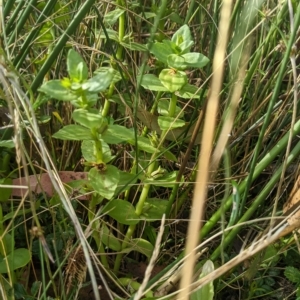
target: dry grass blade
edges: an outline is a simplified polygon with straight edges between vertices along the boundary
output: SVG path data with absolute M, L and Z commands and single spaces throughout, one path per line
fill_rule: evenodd
M 207 184 L 209 176 L 209 158 L 211 154 L 214 135 L 214 131 L 217 115 L 219 96 L 221 89 L 223 77 L 224 63 L 227 41 L 229 32 L 230 16 L 232 4 L 232 0 L 228 0 L 223 2 L 219 27 L 218 45 L 215 52 L 213 66 L 213 73 L 211 89 L 211 94 L 208 101 L 204 126 L 202 141 L 202 147 L 200 156 L 198 174 L 197 173 L 196 183 L 191 211 L 190 221 L 188 229 L 186 248 L 186 254 L 188 257 L 183 267 L 180 285 L 180 292 L 177 299 L 188 299 L 189 295 L 190 285 L 192 281 L 196 254 L 195 248 L 196 248 L 198 241 L 197 235 L 194 234 L 199 231 L 204 209 L 206 197 Z
M 164 231 L 165 219 L 165 213 L 162 218 L 160 227 L 159 231 L 155 245 L 154 250 L 149 263 L 148 267 L 147 267 L 143 281 L 134 298 L 134 300 L 139 300 L 143 296 L 145 288 L 150 278 L 152 270 L 153 270 L 154 266 L 155 263 L 160 251 L 160 246 Z

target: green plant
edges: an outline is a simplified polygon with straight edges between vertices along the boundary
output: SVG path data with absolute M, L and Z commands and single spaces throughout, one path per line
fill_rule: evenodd
M 300 288 L 299 290 L 300 284 L 300 271 L 296 268 L 291 266 L 287 266 L 284 272 L 285 277 L 290 281 L 295 284 L 295 285 L 297 289 L 296 296 L 298 297 L 295 299 L 299 300 L 300 298 Z
M 72 278 L 73 274 L 85 274 L 87 265 L 96 300 L 99 275 L 106 291 L 111 292 L 110 298 L 133 297 L 139 285 L 140 276 L 122 275 L 130 267 L 121 263 L 131 260 L 149 264 L 157 236 L 158 221 L 166 213 L 165 232 L 155 264 L 163 266 L 163 270 L 148 282 L 147 297 L 173 296 L 178 292 L 177 283 L 180 266 L 187 263 L 183 260 L 186 240 L 202 240 L 196 251 L 206 252 L 196 266 L 196 272 L 208 259 L 214 262 L 215 271 L 201 277 L 191 286 L 201 288 L 191 296 L 196 298 L 204 287 L 214 288 L 215 298 L 223 299 L 236 292 L 250 299 L 258 297 L 280 297 L 274 284 L 288 263 L 279 261 L 279 250 L 272 263 L 265 263 L 257 252 L 292 230 L 285 214 L 280 226 L 277 221 L 290 189 L 297 177 L 296 166 L 300 151 L 300 145 L 296 139 L 300 129 L 298 119 L 296 49 L 299 21 L 299 3 L 295 1 L 228 1 L 212 0 L 180 2 L 172 1 L 64 1 L 8 0 L 4 3 L 1 24 L 0 96 L 12 117 L 0 130 L 0 171 L 3 178 L 21 176 L 29 180 L 29 175 L 47 172 L 56 193 L 50 200 L 40 201 L 30 194 L 26 200 L 2 203 L 5 230 L 11 234 L 15 249 L 28 247 L 32 252 L 31 264 L 26 266 L 26 274 L 32 279 L 31 270 L 41 271 L 37 279 L 41 293 L 31 292 L 32 282 L 13 284 L 15 297 L 46 299 L 51 292 L 63 299 L 81 297 L 84 289 L 82 277 Z M 65 184 L 56 171 L 85 171 L 84 179 Z M 186 233 L 186 228 L 190 211 L 195 215 L 190 218 L 204 221 L 201 232 Z M 218 126 L 209 126 L 211 143 L 201 129 L 204 114 L 206 120 Z M 196 177 L 199 154 L 212 164 L 201 169 Z M 209 174 L 209 180 L 200 189 L 208 195 L 203 199 L 194 187 L 204 182 L 204 174 Z M 226 35 L 220 22 L 224 7 L 228 7 Z M 207 204 L 203 216 L 189 200 L 194 196 L 195 203 Z M 224 56 L 215 66 L 199 53 L 205 53 L 211 62 L 220 57 L 219 48 L 222 43 Z M 27 238 L 28 227 L 37 229 L 35 241 Z M 52 266 L 46 248 L 47 244 L 57 264 Z M 67 242 L 63 237 L 70 230 L 75 238 Z M 250 266 L 234 267 L 246 259 L 250 262 Z M 212 102 L 218 104 L 215 116 L 210 110 Z M 211 77 L 219 82 L 220 89 L 211 84 Z M 228 45 L 217 41 L 228 35 Z M 41 84 L 47 91 L 36 94 Z M 105 285 L 106 277 L 116 285 Z M 14 271 L 17 275 L 25 273 L 22 268 Z M 13 285 L 5 285 L 6 291 L 11 291 Z M 68 255 L 61 255 L 62 248 L 66 248 Z M 82 193 L 90 201 L 81 201 Z M 8 279 L 7 273 L 3 273 L 2 279 Z M 66 288 L 65 281 L 74 285 Z M 198 131 L 196 139 L 190 138 Z M 289 245 L 296 243 L 290 238 Z
M 125 127 L 114 123 L 112 119 L 107 116 L 107 104 L 111 96 L 111 87 L 122 78 L 114 68 L 101 67 L 95 71 L 94 76 L 88 79 L 88 68 L 80 55 L 73 50 L 69 50 L 67 61 L 67 68 L 69 77 L 61 80 L 52 80 L 43 84 L 38 91 L 58 100 L 71 102 L 75 109 L 72 113 L 72 117 L 76 124 L 67 125 L 54 134 L 55 139 L 82 141 L 81 147 L 85 168 L 88 172 L 88 184 L 94 193 L 89 205 L 89 220 L 95 230 L 100 228 L 103 233 L 101 240 L 96 232 L 93 236 L 98 246 L 99 253 L 104 253 L 104 245 L 119 253 L 115 262 L 114 271 L 118 272 L 120 265 L 122 254 L 134 250 L 140 252 L 150 258 L 153 248 L 151 243 L 141 238 L 132 239 L 137 224 L 144 219 L 151 222 L 151 219 L 160 218 L 165 211 L 169 215 L 172 202 L 153 199 L 149 196 L 150 186 L 174 187 L 177 172 L 168 172 L 157 164 L 157 160 L 162 154 L 175 161 L 175 157 L 162 146 L 167 130 L 185 126 L 185 121 L 179 118 L 181 108 L 177 106 L 177 97 L 190 98 L 198 89 L 187 83 L 188 79 L 183 70 L 192 67 L 203 67 L 208 63 L 208 59 L 200 53 L 189 52 L 193 44 L 190 32 L 187 26 L 182 26 L 173 36 L 171 41 L 165 40 L 161 43 L 155 43 L 150 50 L 162 64 L 166 64 L 169 68 L 161 71 L 158 77 L 150 74 L 142 76 L 141 86 L 148 89 L 169 94 L 170 100 L 158 98 L 153 108 L 157 107 L 159 114 L 158 123 L 162 132 L 160 139 L 154 134 L 149 138 L 145 136 L 135 137 L 134 131 Z M 136 161 L 134 162 L 131 173 L 122 171 L 110 163 L 114 158 L 108 145 L 126 143 L 137 146 L 136 151 L 144 151 L 150 154 L 150 161 L 145 171 L 139 168 L 136 174 Z M 120 224 L 129 226 L 122 244 L 109 231 L 106 225 L 97 219 L 96 205 L 102 203 L 103 199 L 111 200 L 102 208 L 101 213 L 109 215 Z M 130 202 L 117 198 L 121 193 L 129 189 L 139 179 L 143 187 L 140 197 L 135 207 Z M 99 92 L 105 96 L 105 105 L 96 110 Z M 103 265 L 109 268 L 105 255 L 101 256 Z M 165 53 L 164 57 L 160 53 Z

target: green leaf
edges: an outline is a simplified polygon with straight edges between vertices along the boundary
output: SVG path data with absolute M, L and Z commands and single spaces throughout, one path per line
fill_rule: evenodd
M 116 199 L 107 203 L 103 209 L 102 214 L 107 214 L 118 222 L 122 224 L 129 225 L 133 225 L 137 224 L 140 220 L 139 216 L 136 214 L 134 206 L 130 203 L 124 200 Z
M 170 47 L 168 48 L 172 49 L 172 54 L 175 54 L 180 55 L 181 53 L 182 52 L 180 47 L 176 45 L 177 44 L 169 40 L 163 40 L 163 45 L 164 43 L 165 47 Z
M 91 140 L 84 140 L 81 145 L 82 154 L 84 158 L 87 162 L 96 162 L 97 160 L 95 146 L 95 141 Z M 109 145 L 102 140 L 100 139 L 102 146 L 102 153 L 103 157 L 102 158 L 104 163 L 108 163 L 110 161 L 115 157 L 111 155 L 111 151 Z
M 169 116 L 169 108 L 170 102 L 171 101 L 163 99 L 165 100 L 160 100 L 158 103 L 158 107 L 157 109 L 159 114 L 163 116 Z M 175 115 L 181 118 L 184 116 L 184 112 L 180 107 L 176 106 L 175 113 Z
M 183 54 L 189 52 L 191 48 L 194 43 L 192 39 L 191 33 L 189 27 L 186 25 L 184 25 L 178 29 L 174 34 L 172 37 L 171 41 L 181 48 L 181 54 Z
M 52 98 L 63 101 L 70 101 L 75 100 L 77 99 L 77 95 L 64 85 L 63 84 L 61 80 L 52 80 L 43 84 L 38 90 L 46 94 Z
M 185 126 L 185 121 L 177 118 L 175 118 L 164 116 L 159 116 L 158 119 L 158 123 L 160 127 L 161 130 L 167 130 L 171 129 L 178 128 Z
M 187 82 L 187 76 L 185 72 L 180 71 L 176 71 L 172 69 L 163 69 L 159 75 L 159 79 L 164 86 L 172 93 L 180 90 Z
M 121 42 L 120 45 L 123 46 L 123 47 L 133 51 L 139 51 L 144 52 L 148 51 L 147 47 L 144 45 L 134 42 L 124 43 L 126 42 Z
M 91 110 L 89 111 L 85 109 L 77 109 L 73 111 L 72 116 L 73 120 L 81 125 L 90 129 L 95 128 L 99 128 L 105 126 L 107 126 L 107 119 L 101 115 L 98 111 L 94 110 L 94 111 Z
M 70 22 L 71 15 L 69 13 L 69 7 L 63 3 L 59 1 L 55 6 L 55 14 L 52 14 L 51 17 L 51 25 L 54 22 L 58 25 L 63 22 L 66 22 L 63 24 L 69 24 Z
M 171 21 L 180 25 L 183 25 L 184 23 L 184 21 L 177 12 L 172 12 L 169 16 L 169 17 Z
M 123 192 L 127 190 L 133 185 L 135 184 L 138 178 L 139 177 L 134 174 L 132 174 L 127 172 L 119 171 L 120 176 L 119 180 L 118 187 L 116 190 L 115 195 L 116 197 L 122 193 Z
M 143 236 L 148 238 L 146 239 L 153 245 L 155 245 L 157 237 L 156 228 L 154 228 L 154 227 L 150 225 L 146 225 L 144 229 L 144 231 Z M 142 215 L 141 217 L 143 217 Z
M 162 217 L 165 212 L 168 202 L 167 200 L 163 200 L 158 198 L 150 198 L 146 200 L 143 208 L 141 217 L 149 222 L 153 222 L 159 220 L 161 220 Z
M 14 142 L 12 141 L 14 140 L 3 140 L 1 141 L 0 142 L 0 147 L 10 148 L 14 148 L 15 146 Z
M 210 282 L 191 294 L 190 299 L 193 300 L 204 300 L 202 299 L 208 300 L 212 300 L 214 296 L 214 290 L 213 281 Z M 204 277 L 210 273 L 214 271 L 214 266 L 212 261 L 208 260 L 203 266 L 202 271 L 199 277 L 199 279 L 203 278 Z
M 0 179 L 0 202 L 7 202 L 10 197 L 12 192 L 12 188 L 1 187 L 1 185 L 12 185 L 12 179 L 8 178 L 4 178 Z M 3 221 L 2 219 L 1 222 Z
M 119 37 L 117 32 L 111 29 L 106 29 L 106 32 L 109 38 L 109 39 L 113 40 L 117 42 L 119 42 Z M 106 39 L 106 36 L 104 32 L 102 31 L 101 30 L 100 37 L 102 39 Z
M 85 108 L 93 107 L 97 102 L 99 97 L 97 93 L 94 93 L 86 91 L 85 92 L 83 91 L 82 95 L 78 97 L 75 101 L 71 101 L 72 105 L 77 108 L 82 108 L 87 109 Z
M 68 53 L 67 60 L 67 67 L 68 73 L 72 81 L 78 82 L 82 82 L 88 78 L 88 68 L 85 62 L 80 55 L 75 50 L 71 49 L 70 49 Z
M 168 89 L 163 85 L 159 79 L 159 78 L 152 74 L 147 74 L 142 76 L 141 85 L 146 89 L 154 91 L 168 91 Z
M 136 251 L 143 254 L 149 259 L 151 258 L 154 248 L 152 244 L 148 241 L 140 238 L 136 238 L 131 240 L 130 241 L 130 246 L 122 250 L 122 253 L 128 253 L 132 251 Z
M 37 295 L 40 290 L 42 284 L 41 281 L 35 281 L 35 283 L 34 281 L 30 290 L 31 294 L 33 297 L 37 296 Z
M 105 224 L 102 224 L 101 227 L 99 234 L 101 239 L 102 243 L 110 249 L 114 250 L 115 251 L 120 251 L 121 249 L 121 243 L 118 238 L 117 239 L 114 235 Z
M 96 74 L 106 72 L 110 72 L 112 76 L 111 82 L 114 83 L 115 83 L 121 80 L 122 78 L 120 74 L 121 73 L 116 70 L 109 67 L 101 67 L 95 71 L 94 74 Z
M 178 173 L 177 171 L 173 171 L 165 174 L 157 178 L 148 178 L 143 181 L 146 183 L 151 183 L 152 185 L 164 187 L 168 188 L 169 187 L 173 187 L 176 182 L 177 173 Z M 179 184 L 178 182 L 177 184 Z
M 291 266 L 287 266 L 284 272 L 285 277 L 290 281 L 294 283 L 295 283 L 299 284 L 300 282 L 300 271 L 297 269 Z
M 80 141 L 85 140 L 91 140 L 93 137 L 90 130 L 80 125 L 76 125 L 72 124 L 71 125 L 67 125 L 65 126 L 53 135 L 54 138 L 64 140 L 76 140 Z
M 30 262 L 31 258 L 31 254 L 29 250 L 24 248 L 20 248 L 15 250 L 5 257 L 0 262 L 0 272 L 1 274 L 6 273 L 8 273 L 8 266 L 10 271 L 13 271 L 20 268 L 25 266 Z
M 175 94 L 179 97 L 186 99 L 199 98 L 199 97 L 201 90 L 201 89 L 197 87 L 190 84 L 187 84 L 183 86 L 181 90 L 176 92 Z
M 276 265 L 280 257 L 278 254 L 278 249 L 272 244 L 265 249 L 265 250 L 263 258 L 263 261 L 267 261 L 265 262 L 267 266 L 272 266 Z M 237 191 L 238 191 L 237 183 L 235 182 L 232 183 L 236 185 Z M 238 195 L 239 197 L 241 196 L 239 195 Z
M 119 171 L 117 167 L 108 164 L 105 171 L 100 171 L 96 168 L 93 168 L 89 171 L 88 176 L 90 183 L 94 189 L 98 193 L 105 198 L 110 199 L 112 198 L 118 185 L 119 179 Z
M 105 14 L 104 18 L 104 22 L 108 25 L 112 26 L 113 25 L 118 21 L 119 17 L 123 14 L 125 10 L 118 8 L 116 8 L 116 9 L 109 12 Z
M 180 70 L 185 70 L 187 68 L 187 64 L 185 62 L 185 58 L 182 56 L 175 54 L 170 54 L 167 59 L 167 63 L 170 68 L 172 68 Z
M 65 188 L 68 194 L 71 195 L 72 199 L 74 197 L 79 197 L 82 195 L 88 195 L 86 194 L 93 190 L 87 179 L 80 179 L 76 180 L 73 180 L 69 182 L 65 185 Z M 57 205 L 61 202 L 60 198 L 57 199 L 55 194 L 51 199 L 50 201 L 50 205 L 52 206 Z M 59 200 L 58 201 L 58 202 L 55 201 Z
M 47 22 L 42 25 L 41 29 L 40 29 L 38 37 L 36 38 L 34 42 L 40 46 L 38 47 L 49 47 L 49 45 L 53 43 L 55 39 L 55 36 L 53 30 L 53 23 L 49 22 Z
M 11 253 L 14 248 L 15 244 L 15 242 L 13 238 L 10 234 L 6 233 L 2 239 L 2 242 L 0 244 L 0 253 L 2 256 L 6 256 L 10 253 Z M 3 247 L 4 245 L 4 249 Z
M 142 150 L 148 153 L 152 153 L 159 152 L 156 150 L 158 149 L 151 145 L 151 144 L 148 138 L 141 136 L 139 136 L 137 142 L 138 140 L 138 144 L 139 150 Z M 135 146 L 135 140 L 133 139 L 128 140 L 128 144 L 129 143 L 134 146 Z
M 174 51 L 169 43 L 163 43 L 157 42 L 153 44 L 150 50 L 150 51 L 158 60 L 166 65 L 167 65 L 167 59 L 169 55 L 174 53 Z
M 24 285 L 18 282 L 16 283 L 14 283 L 13 288 L 13 293 L 15 298 L 13 299 L 21 299 L 28 300 L 32 300 L 32 298 L 27 296 L 27 292 L 24 287 Z
M 182 55 L 183 59 L 184 57 L 186 67 L 201 68 L 202 68 L 208 64 L 209 63 L 209 59 L 205 56 L 203 54 L 199 53 L 191 52 L 193 53 L 187 53 Z
M 98 70 L 95 76 L 94 76 L 82 84 L 82 89 L 90 92 L 95 93 L 101 92 L 107 89 L 111 83 L 114 76 L 113 71 L 112 73 L 111 69 L 107 69 L 109 70 Z
M 176 156 L 170 151 L 163 148 L 161 148 L 161 152 L 163 152 L 164 157 L 169 160 L 174 162 L 178 162 L 178 160 Z
M 153 18 L 157 16 L 157 14 L 153 12 L 148 12 L 144 11 L 144 12 L 139 14 L 138 16 L 140 17 L 136 20 L 140 22 L 140 19 L 145 19 L 143 18 L 148 19 Z
M 134 140 L 134 135 L 133 130 L 127 128 L 123 126 L 118 125 L 110 124 L 107 129 L 101 136 L 104 141 L 109 144 L 117 144 L 130 140 Z

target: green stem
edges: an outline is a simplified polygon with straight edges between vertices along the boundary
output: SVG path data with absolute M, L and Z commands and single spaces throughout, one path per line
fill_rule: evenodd
M 9 167 L 11 156 L 12 155 L 8 153 L 4 153 L 6 154 L 3 154 L 3 159 L 1 169 L 3 170 L 4 174 L 8 173 L 10 169 Z
M 167 0 L 161 0 L 161 4 L 153 25 L 150 38 L 149 45 L 149 50 L 153 43 L 153 38 L 159 25 L 159 23 L 163 16 L 167 7 Z M 142 212 L 142 209 L 147 198 L 150 188 L 151 184 L 145 184 L 141 193 L 140 198 L 136 206 L 136 212 L 139 217 Z M 136 225 L 130 225 L 125 236 L 124 240 L 122 244 L 122 249 L 126 248 L 127 245 L 135 230 Z M 150 164 L 148 167 L 147 174 L 151 174 L 154 170 L 156 163 L 157 158 L 159 154 L 159 150 L 152 155 L 150 162 Z M 116 258 L 114 268 L 116 274 L 119 270 L 123 254 L 119 253 Z M 143 75 L 145 68 L 147 62 L 144 62 L 141 68 L 141 72 Z M 137 111 L 137 98 L 136 97 L 134 110 L 135 116 Z M 140 86 L 140 81 L 138 81 L 137 92 Z M 162 139 L 164 136 L 162 134 Z
M 3 217 L 3 213 L 2 206 L 0 203 L 0 254 L 5 257 L 6 256 L 7 256 L 6 250 L 7 252 L 7 246 L 5 242 L 6 240 L 3 235 L 4 235 Z
M 123 40 L 125 33 L 125 11 L 119 18 L 119 44 L 118 49 L 116 54 L 116 58 L 121 61 L 123 58 L 123 46 L 120 44 Z M 120 7 L 124 7 L 125 5 L 124 1 L 120 0 L 118 0 L 117 3 Z
M 277 182 L 281 175 L 282 167 L 277 170 L 261 193 L 260 194 L 240 220 L 239 220 L 237 224 L 244 222 L 250 219 L 251 215 L 256 211 L 258 207 L 266 198 Z M 223 245 L 218 247 L 213 253 L 210 258 L 213 262 L 217 259 L 220 254 L 222 246 L 224 249 L 234 238 L 240 230 L 241 228 L 240 226 L 236 226 L 226 237 Z M 151 286 L 158 281 L 175 265 L 180 261 L 183 257 L 184 252 L 181 252 L 176 260 L 169 265 L 165 268 L 158 274 L 151 279 L 147 284 L 147 288 Z M 299 142 L 291 152 L 286 165 L 290 165 L 295 158 L 299 157 L 300 151 L 300 144 Z M 268 161 L 270 163 L 277 155 L 275 151 L 271 151 L 267 156 L 271 156 L 271 159 L 266 157 L 260 162 L 258 166 L 261 171 L 269 164 L 265 163 Z M 278 154 L 284 147 L 284 139 L 287 141 L 288 133 L 287 133 L 280 142 Z M 294 135 L 300 132 L 300 120 L 295 127 L 294 131 Z M 199 269 L 201 262 L 195 267 Z M 223 210 L 219 208 L 218 212 L 223 212 Z M 205 237 L 205 233 L 208 231 L 202 233 Z M 241 184 L 239 189 L 241 191 Z
M 275 102 L 278 98 L 283 80 L 286 70 L 286 68 L 290 58 L 290 53 L 295 41 L 296 34 L 299 24 L 300 16 L 300 12 L 299 5 L 297 12 L 295 16 L 295 28 L 292 33 L 289 40 L 286 51 L 281 64 L 279 72 L 274 89 L 271 100 L 270 99 L 269 104 L 265 119 L 259 135 L 257 143 L 254 152 L 253 158 L 251 162 L 249 174 L 248 176 L 249 180 L 246 184 L 243 196 L 241 203 L 241 207 L 244 207 L 252 181 L 252 177 L 254 176 L 255 168 L 256 168 L 257 160 L 261 150 L 266 131 L 270 121 L 272 112 Z
M 95 145 L 96 159 L 98 164 L 103 163 L 103 159 L 102 144 L 100 140 L 98 139 L 94 139 Z
M 14 9 L 13 12 L 15 11 L 14 4 L 16 1 L 17 0 L 9 0 L 11 1 L 6 1 L 5 6 L 4 4 L 3 16 L 5 20 L 6 18 L 9 14 L 13 7 Z M 22 1 L 19 1 L 17 2 L 21 2 L 21 4 L 23 4 Z
M 144 204 L 148 196 L 149 191 L 151 186 L 151 184 L 145 184 L 142 190 L 138 203 L 137 202 L 135 213 L 139 216 L 141 215 Z M 128 243 L 134 232 L 136 227 L 136 225 L 129 225 L 128 229 L 122 244 L 122 249 L 124 249 L 127 247 Z M 148 166 L 147 175 L 151 174 L 154 170 L 156 164 L 156 160 L 158 155 L 158 151 L 152 155 L 150 165 Z M 116 258 L 114 266 L 114 271 L 117 273 L 120 267 L 123 255 L 124 254 L 120 253 L 116 256 Z
M 172 206 L 177 196 L 178 189 L 179 187 L 179 183 L 181 180 L 181 178 L 176 178 L 176 182 L 172 188 L 171 196 L 169 198 L 167 206 L 165 211 L 166 219 L 168 219 L 171 211 Z M 175 94 L 176 93 L 173 93 L 170 100 L 169 109 L 169 117 L 174 117 L 176 113 L 177 97 Z
M 110 107 L 110 103 L 111 103 L 109 100 L 113 94 L 115 86 L 114 82 L 113 81 L 110 85 L 108 92 L 107 92 L 105 101 L 102 111 L 102 116 L 105 117 L 109 114 Z
M 41 24 L 38 26 L 34 26 L 32 30 L 30 31 L 28 36 L 24 42 L 18 54 L 15 58 L 13 63 L 17 70 L 18 69 L 19 69 L 32 47 L 34 39 L 36 39 L 44 23 L 44 20 L 48 18 L 50 16 L 51 12 L 57 1 L 58 0 L 54 0 L 50 1 L 45 3 L 47 3 L 36 21 L 36 24 Z
M 21 32 L 22 28 L 24 28 L 24 26 L 26 22 L 29 18 L 29 15 L 33 12 L 33 8 L 36 6 L 37 0 L 32 0 L 24 7 L 26 7 L 19 17 L 18 16 L 18 20 L 14 27 L 14 30 L 10 36 L 8 43 L 8 45 L 11 45 L 14 41 L 16 38 L 16 34 Z
M 150 113 L 153 114 L 155 113 L 158 105 L 158 103 L 163 93 L 162 92 L 158 92 L 156 95 L 154 102 L 151 108 Z M 148 127 L 145 126 L 142 131 L 141 136 L 146 136 L 148 132 Z
M 172 207 L 174 202 L 177 197 L 179 185 L 179 183 L 173 186 L 171 194 L 168 200 L 167 206 L 165 211 L 166 221 L 169 218 Z
M 177 99 L 177 95 L 176 97 L 175 93 L 173 93 L 170 100 L 169 109 L 169 117 L 174 117 L 176 112 Z
M 184 23 L 184 24 L 188 24 L 191 20 L 191 16 L 193 15 L 195 10 L 194 6 L 195 4 L 195 0 L 191 0 L 189 3 L 188 8 L 188 12 L 187 10 L 186 17 Z
M 250 219 L 252 215 L 256 212 L 258 208 L 261 204 L 268 196 L 274 187 L 277 183 L 282 173 L 283 166 L 281 166 L 273 175 L 265 187 L 257 197 L 249 208 L 240 219 L 237 223 L 238 224 L 244 223 Z M 235 226 L 226 236 L 223 243 L 222 247 L 224 248 L 235 238 L 238 233 L 242 228 L 242 226 Z M 299 157 L 300 149 L 300 141 L 294 148 L 291 152 L 288 158 L 287 163 L 287 167 L 291 164 L 295 158 Z M 220 254 L 221 246 L 218 246 L 212 254 L 210 258 L 213 262 L 217 259 Z
M 4 243 L 4 240 L 3 235 L 4 231 L 3 222 L 3 213 L 2 206 L 0 203 L 0 231 L 1 243 L 5 244 Z M 1 254 L 3 254 L 2 252 Z
M 177 216 L 179 211 L 183 205 L 187 200 L 189 198 L 189 194 L 191 193 L 194 188 L 194 186 L 190 184 L 188 186 L 181 195 L 177 198 L 176 203 L 174 207 L 174 211 L 172 213 L 171 218 L 177 219 L 176 218 Z M 188 181 L 190 182 L 194 182 L 196 178 L 196 174 L 197 174 L 196 170 L 194 170 L 191 175 Z
M 253 182 L 263 171 L 277 156 L 279 154 L 284 150 L 287 144 L 289 136 L 289 131 L 284 136 L 271 151 L 267 153 L 265 157 L 257 164 L 255 169 L 253 173 L 253 176 L 249 177 L 249 175 L 242 181 L 238 188 L 238 191 L 240 194 L 244 192 L 247 184 L 249 184 L 249 181 Z M 200 238 L 202 241 L 204 237 L 207 236 L 212 229 L 220 219 L 222 214 L 232 207 L 232 203 L 233 199 L 231 195 L 224 204 L 224 206 L 217 210 L 205 224 L 202 228 L 200 234 Z M 293 129 L 293 137 L 300 132 L 300 120 L 295 125 Z

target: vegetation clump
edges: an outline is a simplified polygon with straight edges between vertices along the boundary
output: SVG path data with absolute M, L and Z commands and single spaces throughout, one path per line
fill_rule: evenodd
M 79 1 L 21 1 L 7 0 L 1 12 L 0 86 L 0 299 L 7 299 L 210 299 L 300 299 L 298 232 L 299 227 L 298 162 L 300 147 L 297 136 L 300 132 L 298 100 L 299 64 L 297 45 L 300 39 L 300 4 L 296 1 L 209 1 L 132 1 L 98 2 L 93 0 Z

